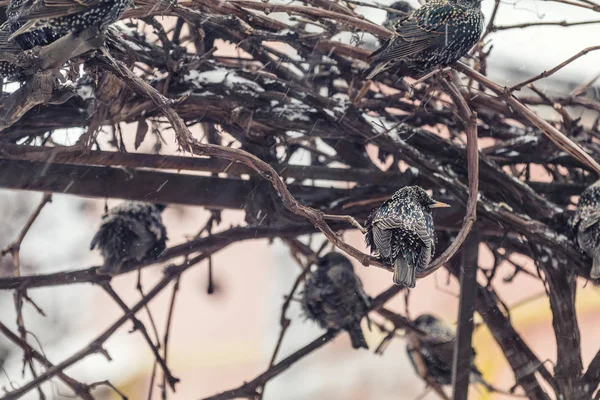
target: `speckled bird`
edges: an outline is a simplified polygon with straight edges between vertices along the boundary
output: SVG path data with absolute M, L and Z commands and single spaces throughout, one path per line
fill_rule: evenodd
M 15 41 L 23 50 L 28 50 L 34 47 L 47 45 L 72 32 L 76 34 L 89 27 L 95 26 L 102 30 L 117 20 L 126 9 L 132 4 L 131 0 L 11 0 L 6 12 L 11 33 L 10 39 Z
M 575 214 L 571 221 L 571 227 L 576 238 L 576 242 L 580 250 L 592 258 L 592 266 L 590 276 L 593 279 L 600 279 L 600 180 L 585 189 L 581 195 L 578 202 Z
M 307 317 L 316 322 L 324 329 L 345 329 L 349 334 L 353 348 L 368 348 L 360 324 L 363 317 L 367 316 L 370 305 L 370 299 L 363 290 L 362 283 L 354 271 L 352 263 L 342 254 L 335 252 L 331 252 L 321 258 L 318 262 L 316 270 L 310 272 L 307 276 L 304 290 L 302 294 L 302 307 Z
M 420 330 L 426 334 L 425 336 L 418 334 L 415 335 L 419 345 L 419 350 L 426 368 L 428 376 L 441 385 L 450 385 L 452 382 L 452 371 L 453 355 L 455 343 L 455 331 L 438 318 L 429 314 L 423 314 L 413 321 L 414 325 Z M 472 363 L 470 378 L 471 383 L 480 383 L 490 390 L 498 391 L 484 381 L 480 372 Z M 416 350 L 409 343 L 406 349 L 410 360 L 417 374 L 419 374 L 414 353 Z M 472 357 L 474 358 L 476 352 L 472 349 Z
M 433 221 L 431 210 L 434 208 L 449 207 L 449 205 L 432 199 L 425 190 L 418 186 L 408 186 L 397 191 L 392 197 L 372 212 L 366 222 L 366 242 L 372 252 L 378 253 L 380 258 L 394 266 L 393 280 L 395 284 L 400 284 L 410 288 L 415 286 L 416 275 L 427 268 L 432 258 L 435 248 L 435 237 Z
M 166 206 L 155 204 L 132 202 L 125 202 L 111 209 L 103 216 L 101 225 L 91 242 L 90 249 L 98 247 L 104 259 L 104 264 L 97 272 L 101 274 L 113 275 L 120 272 L 124 263 L 131 261 L 139 261 L 156 258 L 165 250 L 167 237 L 165 227 L 162 222 L 161 214 Z
M 8 40 L 10 34 L 7 26 L 2 26 L 0 29 L 0 78 L 10 77 L 15 75 L 20 71 L 15 64 L 16 59 L 24 52 L 20 48 Z
M 404 14 L 389 12 L 388 10 L 386 19 L 383 24 L 384 27 L 390 30 L 394 31 L 394 27 L 402 20 L 407 18 L 415 10 L 407 1 L 395 1 L 392 5 L 388 7 L 397 10 Z
M 387 69 L 394 67 L 398 74 L 411 76 L 422 75 L 430 72 L 436 68 L 449 66 L 465 55 L 478 41 L 482 33 L 484 25 L 484 16 L 481 10 L 481 0 L 431 0 L 416 10 L 407 18 L 402 19 L 393 27 L 394 35 L 377 50 L 369 56 L 370 68 L 365 71 L 368 79 Z

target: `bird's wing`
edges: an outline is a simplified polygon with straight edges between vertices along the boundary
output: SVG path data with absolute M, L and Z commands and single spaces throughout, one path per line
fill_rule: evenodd
M 372 239 L 374 244 L 376 245 L 372 247 L 377 249 L 381 257 L 385 258 L 389 258 L 393 255 L 392 242 L 392 236 L 393 232 L 392 229 L 378 226 L 374 226 L 372 229 Z
M 349 281 L 350 285 L 354 288 L 354 292 L 350 294 L 351 298 L 346 301 L 352 303 L 357 316 L 366 316 L 370 330 L 371 328 L 371 322 L 368 316 L 368 312 L 371 306 L 371 300 L 369 296 L 365 293 L 362 282 L 358 276 L 352 271 L 348 270 L 344 272 L 349 275 Z
M 425 214 L 425 226 L 427 231 L 425 236 L 422 235 L 422 231 L 419 236 L 423 242 L 424 246 L 422 247 L 418 257 L 417 264 L 417 273 L 418 273 L 427 269 L 435 252 L 435 234 L 433 224 L 433 217 L 429 214 Z
M 431 46 L 437 41 L 452 33 L 454 27 L 446 23 L 455 11 L 455 7 L 448 5 L 423 9 L 419 9 L 408 18 L 398 22 L 395 28 L 395 35 L 380 48 L 370 55 L 368 59 L 384 62 L 406 58 L 419 53 L 425 50 Z
M 79 13 L 91 7 L 99 4 L 101 0 L 38 0 L 29 7 L 20 10 L 14 22 L 17 21 L 24 22 L 47 18 L 55 18 Z
M 326 306 L 325 306 L 333 290 L 334 290 L 332 285 L 322 282 L 315 272 L 308 276 L 306 280 L 305 287 L 302 293 L 303 302 L 302 302 L 305 312 L 310 318 L 319 320 L 323 318 Z
M 374 225 L 384 232 L 387 231 L 397 229 L 402 229 L 415 234 L 426 245 L 433 242 L 432 222 L 430 221 L 431 217 L 425 213 L 417 212 L 421 214 L 413 218 L 407 218 L 407 216 L 402 213 L 396 213 L 387 215 L 381 218 L 376 218 L 374 221 Z
M 0 61 L 14 61 L 17 55 L 21 54 L 22 52 L 21 48 L 9 40 L 10 34 L 9 28 L 9 24 L 5 22 L 0 28 Z
M 454 340 L 447 340 L 446 338 L 436 337 L 430 337 L 420 339 L 421 345 L 423 349 L 427 351 L 442 365 L 452 365 L 454 348 L 455 344 Z
M 373 233 L 373 220 L 375 217 L 377 211 L 376 210 L 372 212 L 371 212 L 366 221 L 365 222 L 365 227 L 367 231 L 366 235 L 365 236 L 365 242 L 372 252 L 377 251 L 376 242 L 375 244 Z
M 369 296 L 364 292 L 364 289 L 362 283 L 359 278 L 355 275 L 356 283 L 356 291 L 361 303 L 364 307 L 366 312 L 369 309 L 371 305 L 371 300 Z

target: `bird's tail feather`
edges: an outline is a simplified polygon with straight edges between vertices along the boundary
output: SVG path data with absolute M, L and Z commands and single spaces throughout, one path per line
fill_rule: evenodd
M 415 288 L 415 271 L 414 267 L 409 264 L 402 254 L 399 254 L 394 263 L 394 269 L 393 282 L 398 285 L 402 285 L 408 288 Z
M 347 331 L 349 334 L 351 340 L 352 346 L 355 349 L 363 348 L 368 349 L 368 345 L 365 339 L 361 328 L 359 324 L 356 325 L 347 329 Z
M 591 279 L 600 279 L 600 252 L 598 252 L 593 258 L 593 262 L 590 274 Z
M 368 80 L 374 78 L 376 75 L 390 67 L 389 63 L 375 63 L 365 70 L 364 71 L 363 76 L 365 76 L 364 80 L 365 79 Z

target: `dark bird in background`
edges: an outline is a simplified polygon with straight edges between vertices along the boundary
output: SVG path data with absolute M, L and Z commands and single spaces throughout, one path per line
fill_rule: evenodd
M 401 284 L 411 289 L 415 286 L 416 275 L 427 268 L 432 258 L 435 248 L 435 235 L 431 208 L 451 207 L 449 205 L 432 199 L 425 190 L 418 186 L 408 186 L 397 191 L 392 197 L 372 212 L 366 222 L 366 242 L 372 252 L 377 252 L 380 258 L 394 266 L 394 273 L 393 280 L 395 284 Z
M 306 278 L 305 288 L 302 294 L 302 306 L 307 317 L 315 321 L 324 329 L 343 329 L 349 333 L 353 348 L 357 349 L 362 347 L 368 349 L 360 324 L 363 317 L 367 315 L 370 305 L 370 299 L 363 290 L 362 283 L 354 271 L 352 263 L 343 255 L 332 251 L 320 259 L 315 270 L 310 272 Z
M 388 29 L 393 31 L 397 23 L 406 18 L 415 10 L 407 1 L 400 0 L 395 2 L 388 7 L 399 11 L 403 13 L 401 14 L 399 13 L 387 12 L 387 16 L 385 22 L 384 20 L 383 26 Z
M 121 15 L 131 4 L 131 0 L 11 0 L 6 12 L 11 34 L 10 39 L 15 41 L 23 50 L 29 50 L 36 46 L 45 46 L 72 32 L 76 34 L 87 28 L 95 26 L 102 30 L 117 20 Z
M 600 279 L 600 180 L 585 189 L 581 195 L 578 202 L 575 214 L 571 221 L 571 227 L 576 238 L 576 242 L 581 251 L 587 254 L 593 260 L 590 275 L 591 279 Z
M 102 224 L 92 240 L 90 249 L 98 247 L 104 259 L 104 264 L 97 272 L 110 275 L 119 273 L 123 265 L 129 261 L 139 261 L 156 258 L 165 250 L 167 237 L 165 227 L 162 222 L 161 212 L 166 208 L 162 205 L 134 202 L 126 202 L 115 207 L 102 217 Z
M 394 27 L 394 35 L 377 50 L 369 56 L 370 68 L 365 71 L 366 79 L 370 79 L 384 70 L 395 67 L 400 75 L 414 76 L 427 74 L 437 68 L 449 66 L 465 55 L 478 41 L 482 33 L 484 25 L 484 16 L 481 10 L 481 0 L 431 0 L 416 10 L 408 17 L 400 20 Z
M 414 325 L 427 335 L 415 334 L 419 346 L 418 350 L 424 363 L 428 376 L 441 385 L 450 385 L 452 382 L 452 371 L 453 355 L 456 337 L 455 331 L 435 316 L 428 314 L 423 314 L 413 321 Z M 484 381 L 481 373 L 472 362 L 470 376 L 470 383 L 479 383 L 485 386 L 488 390 L 492 391 L 501 392 Z M 414 352 L 418 351 L 409 344 L 407 344 L 407 353 L 412 364 L 417 374 L 419 373 L 415 359 Z M 475 358 L 475 352 L 472 348 L 472 358 Z

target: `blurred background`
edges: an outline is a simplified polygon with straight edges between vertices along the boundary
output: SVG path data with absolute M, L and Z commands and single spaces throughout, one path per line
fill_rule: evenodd
M 199 399 L 237 386 L 266 370 L 278 336 L 281 305 L 300 270 L 286 246 L 280 241 L 252 240 L 231 246 L 213 257 L 215 293 L 207 294 L 207 266 L 205 262 L 182 275 L 169 344 L 169 365 L 174 375 L 181 379 L 171 399 Z M 279 400 L 321 399 L 418 399 L 426 386 L 413 370 L 405 353 L 405 340 L 396 338 L 381 357 L 372 353 L 385 335 L 375 327 L 371 331 L 364 329 L 371 351 L 353 351 L 346 333 L 300 361 L 267 385 L 264 399 Z M 47 313 L 44 318 L 27 303 L 24 308 L 25 326 L 51 361 L 58 362 L 85 346 L 123 313 L 100 288 L 87 284 L 29 290 L 28 295 Z M 85 268 L 102 263 L 98 253 L 89 251 L 89 243 L 99 224 L 106 201 L 55 194 L 24 240 L 21 250 L 22 275 Z M 588 46 L 598 45 L 599 25 L 564 28 L 557 26 L 502 31 L 491 35 L 493 47 L 488 66 L 489 76 L 501 85 L 510 85 L 558 64 Z M 132 399 L 149 399 L 149 383 L 155 359 L 139 332 L 129 333 L 132 323 L 127 323 L 105 343 L 112 362 L 97 353 L 65 371 L 84 383 L 109 379 Z M 495 287 L 510 308 L 513 325 L 549 369 L 556 357 L 550 309 L 541 283 L 522 274 L 516 281 Z M 412 319 L 427 311 L 454 325 L 457 317 L 458 286 L 443 269 L 422 280 L 410 294 L 409 312 Z M 600 19 L 600 13 L 549 1 L 502 1 L 496 25 L 566 20 L 570 22 Z M 41 198 L 42 194 L 0 190 L 0 248 L 12 242 Z M 600 315 L 600 290 L 581 280 L 576 303 L 582 338 L 583 361 L 586 366 L 600 347 L 597 325 Z M 474 333 L 477 364 L 487 381 L 506 390 L 514 384 L 512 372 L 484 325 Z M 171 205 L 163 214 L 171 247 L 195 236 L 211 214 L 199 208 Z M 564 92 L 600 73 L 600 51 L 581 58 L 539 85 L 543 90 Z M 302 316 L 298 301 L 293 301 L 287 315 L 293 321 L 281 348 L 279 360 L 318 337 L 323 331 Z M 9 390 L 27 380 L 22 377 L 22 353 L 0 336 L 1 386 Z M 391 285 L 391 274 L 378 268 L 367 268 L 354 264 L 368 294 L 375 296 Z M 139 299 L 136 272 L 114 278 L 114 288 L 130 306 Z M 150 305 L 157 327 L 162 333 L 167 316 L 171 290 L 165 290 Z M 12 293 L 2 292 L 1 321 L 16 331 Z M 215 232 L 243 223 L 245 217 L 241 211 L 223 211 L 223 220 Z M 163 265 L 143 269 L 143 284 L 147 289 L 162 277 Z M 43 388 L 50 399 L 68 398 L 69 390 L 59 383 L 46 383 Z M 386 12 L 362 6 L 358 11 L 377 24 L 384 21 Z M 503 399 L 509 396 L 486 393 L 482 387 L 471 388 L 471 399 Z M 365 252 L 362 234 L 350 231 L 344 237 L 346 241 Z M 406 314 L 405 297 L 400 295 L 388 304 L 390 309 Z M 93 393 L 97 399 L 119 399 L 116 393 L 100 388 Z M 0 260 L 0 272 L 6 278 L 12 269 L 10 255 Z M 480 250 L 482 267 L 491 267 L 491 255 L 483 245 Z M 73 130 L 61 133 L 63 142 L 73 144 L 80 132 Z M 219 40 L 215 44 L 223 54 L 237 51 Z M 536 274 L 532 260 L 513 260 Z M 484 0 L 483 9 L 488 19 L 495 2 Z M 316 251 L 324 239 L 314 234 L 311 244 Z M 135 126 L 125 126 L 125 137 L 135 136 Z M 138 317 L 150 327 L 146 312 L 139 312 Z M 513 269 L 501 267 L 498 273 L 508 276 Z M 145 143 L 139 151 L 151 152 L 151 144 Z M 366 45 L 376 46 L 375 39 L 364 38 Z M 153 398 L 160 398 L 160 388 L 154 386 Z M 34 390 L 24 398 L 40 398 Z M 121 200 L 107 199 L 110 208 Z M 163 147 L 162 152 L 168 154 L 176 150 Z M 302 156 L 291 161 L 302 165 Z M 429 392 L 423 399 L 438 398 Z M 594 96 L 600 97 L 597 84 Z

